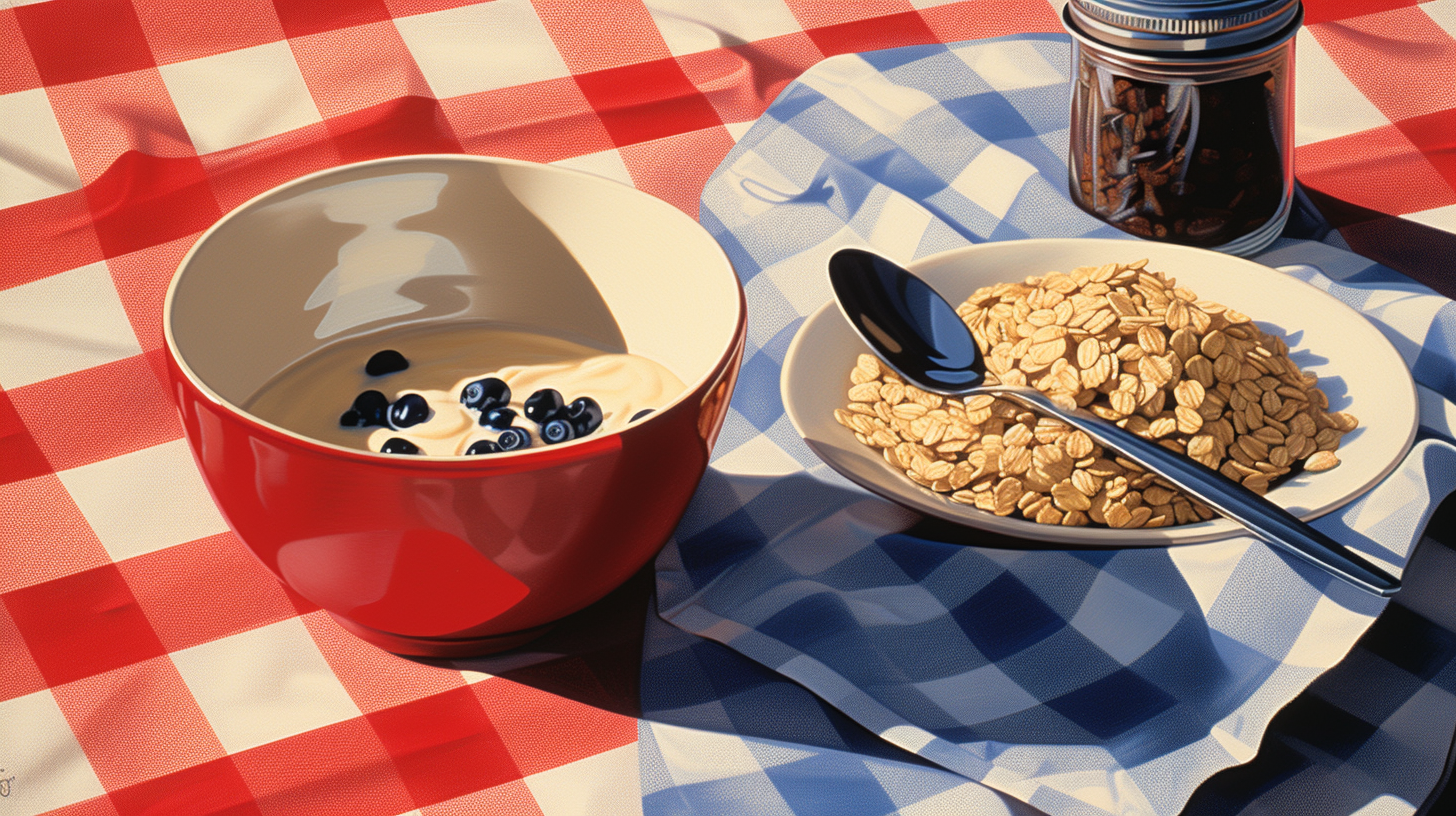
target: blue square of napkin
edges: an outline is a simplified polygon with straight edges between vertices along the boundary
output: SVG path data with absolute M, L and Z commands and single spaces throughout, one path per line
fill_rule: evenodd
M 1456 657 L 1456 634 L 1404 606 L 1394 606 L 1374 622 L 1367 636 L 1373 653 L 1426 682 L 1431 680 Z
M 1101 739 L 1108 739 L 1122 734 L 1174 706 L 1177 700 L 1130 669 L 1123 669 L 1059 697 L 1046 701 L 1048 706 Z
M 1066 625 L 1066 621 L 1014 576 L 1009 573 L 1002 574 L 950 612 L 965 633 L 987 659 L 997 661 L 1023 650 L 1050 636 Z

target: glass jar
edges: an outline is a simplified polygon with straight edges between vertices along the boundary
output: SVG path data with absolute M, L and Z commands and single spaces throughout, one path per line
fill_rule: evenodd
M 1074 74 L 1071 105 L 1070 186 L 1073 200 L 1084 209 L 1118 228 L 1141 237 L 1248 255 L 1263 249 L 1280 233 L 1289 215 L 1293 189 L 1293 38 L 1303 20 L 1300 0 L 1069 0 L 1063 11 L 1064 24 L 1073 37 Z

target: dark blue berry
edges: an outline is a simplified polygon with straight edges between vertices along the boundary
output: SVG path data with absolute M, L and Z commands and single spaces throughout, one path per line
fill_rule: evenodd
M 511 451 L 528 448 L 531 444 L 531 438 L 528 432 L 520 428 L 509 428 L 501 432 L 496 441 L 501 451 Z
M 365 423 L 364 419 L 357 410 L 350 408 L 343 413 L 340 418 L 340 425 L 343 427 L 363 427 Z
M 357 417 L 355 427 L 384 426 L 388 424 L 386 415 L 390 405 L 388 398 L 381 392 L 374 390 L 366 390 L 358 395 L 354 400 L 351 410 Z M 344 420 L 350 417 L 350 412 L 346 412 L 341 418 L 341 424 L 345 424 Z
M 571 424 L 576 436 L 584 436 L 593 432 L 601 425 L 603 418 L 603 411 L 597 402 L 589 397 L 579 397 L 565 408 L 565 415 Z
M 406 428 L 423 422 L 429 417 L 429 408 L 427 400 L 420 394 L 407 394 L 398 398 L 388 411 L 388 419 L 391 426 L 395 428 Z
M 561 394 L 554 389 L 542 389 L 535 392 L 525 400 L 523 408 L 526 418 L 538 424 L 543 424 L 556 416 L 564 407 L 564 401 Z
M 467 408 L 484 411 L 494 407 L 506 406 L 510 401 L 511 391 L 507 384 L 501 379 L 492 377 L 474 381 L 465 386 L 461 393 L 460 400 Z
M 389 439 L 384 442 L 381 448 L 381 452 L 392 454 L 418 454 L 422 451 L 416 445 L 402 438 L 395 437 Z
M 496 407 L 483 411 L 479 420 L 479 425 L 497 430 L 503 430 L 512 426 L 516 413 L 514 409 L 502 407 Z
M 496 442 L 489 440 L 478 440 L 470 445 L 465 451 L 465 455 L 473 455 L 490 454 L 500 452 L 501 448 Z
M 570 421 L 566 419 L 556 418 L 548 421 L 540 427 L 540 433 L 543 440 L 548 444 L 556 444 L 568 441 L 575 437 L 576 433 Z
M 637 412 L 630 418 L 629 422 L 635 422 L 653 413 L 655 409 L 649 408 Z
M 365 370 L 368 375 L 376 377 L 404 370 L 409 367 L 408 361 L 397 350 L 387 349 L 376 353 L 366 363 Z

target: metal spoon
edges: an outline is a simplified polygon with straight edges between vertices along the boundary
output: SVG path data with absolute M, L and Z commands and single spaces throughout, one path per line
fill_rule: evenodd
M 1088 434 L 1094 441 L 1109 447 L 1244 527 L 1264 541 L 1310 563 L 1351 584 L 1385 598 L 1397 592 L 1400 581 L 1256 493 L 1185 456 L 1136 435 L 1086 411 L 1065 409 L 1040 391 L 1030 387 L 984 384 L 985 366 L 972 335 L 950 304 L 925 282 L 885 258 L 861 249 L 842 249 L 829 259 L 829 276 L 840 309 L 859 336 L 908 382 L 928 392 L 957 397 L 984 394 L 1002 397 L 1054 417 Z

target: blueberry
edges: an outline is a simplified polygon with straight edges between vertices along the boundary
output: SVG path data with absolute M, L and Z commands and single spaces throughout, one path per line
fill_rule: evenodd
M 479 425 L 497 430 L 503 430 L 512 426 L 516 413 L 514 409 L 503 407 L 495 407 L 483 411 L 479 420 Z
M 388 418 L 390 426 L 396 428 L 405 428 L 424 422 L 429 416 L 429 404 L 421 394 L 406 394 L 398 399 L 388 410 Z
M 535 392 L 524 401 L 524 413 L 527 419 L 538 424 L 543 424 L 556 416 L 564 406 L 562 395 L 554 389 L 542 389 Z
M 548 421 L 540 427 L 540 433 L 543 440 L 548 444 L 556 444 L 568 441 L 575 437 L 576 433 L 571 422 L 566 419 L 557 418 Z
M 376 353 L 366 362 L 365 371 L 369 376 L 378 377 L 404 370 L 409 367 L 408 361 L 397 350 L 387 349 Z
M 630 418 L 629 422 L 635 422 L 653 413 L 655 409 L 649 408 L 637 412 Z
M 571 424 L 576 436 L 584 436 L 594 431 L 601 425 L 603 418 L 603 411 L 597 402 L 589 397 L 579 397 L 566 407 L 565 414 Z
M 465 451 L 465 455 L 473 455 L 490 454 L 499 452 L 503 449 L 495 442 L 490 440 L 478 440 L 470 445 Z
M 418 454 L 421 452 L 419 447 L 408 441 L 402 438 L 394 437 L 385 441 L 381 447 L 380 452 L 392 454 Z
M 528 448 L 531 444 L 531 438 L 528 432 L 520 428 L 507 428 L 498 436 L 496 443 L 501 451 L 511 451 Z
M 340 425 L 343 427 L 361 427 L 365 425 L 364 419 L 357 410 L 350 408 L 343 413 L 340 418 Z
M 374 390 L 366 390 L 355 398 L 350 411 L 346 411 L 341 418 L 341 424 L 345 424 L 344 419 L 355 418 L 355 427 L 383 426 L 388 425 L 386 415 L 390 405 L 388 398 L 381 392 Z M 350 417 L 351 412 L 358 418 Z
M 462 391 L 460 400 L 467 408 L 484 411 L 494 407 L 506 406 L 510 401 L 511 391 L 507 384 L 501 379 L 492 377 L 479 380 L 469 383 Z

